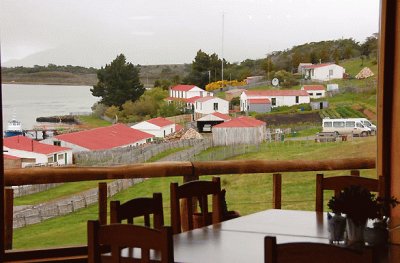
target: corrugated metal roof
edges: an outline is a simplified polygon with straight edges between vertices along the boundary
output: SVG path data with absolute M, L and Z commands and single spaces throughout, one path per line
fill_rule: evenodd
M 154 135 L 141 131 L 131 128 L 123 124 L 115 124 L 115 125 L 77 132 L 66 134 L 56 136 L 57 139 L 71 143 L 85 148 L 91 150 L 101 150 L 124 146 L 126 145 L 133 144 L 136 142 L 154 137 Z
M 57 146 L 41 143 L 30 138 L 24 136 L 18 135 L 20 136 L 16 136 L 8 137 L 3 139 L 4 145 L 4 146 L 9 148 L 12 149 L 25 151 L 38 153 L 43 154 L 50 154 L 68 150 L 72 150 L 69 148 Z
M 323 63 L 319 64 L 305 65 L 302 67 L 305 69 L 310 69 L 322 67 L 328 66 L 330 65 L 334 65 L 334 63 Z
M 248 99 L 248 103 L 251 104 L 269 104 L 272 102 L 268 99 Z
M 257 127 L 265 125 L 266 123 L 262 121 L 249 117 L 243 116 L 241 117 L 235 118 L 220 124 L 213 126 L 213 130 L 215 128 L 220 128 L 247 127 Z
M 245 91 L 245 94 L 248 96 L 259 96 L 257 97 L 266 96 L 309 96 L 309 94 L 304 90 L 260 90 L 256 91 Z
M 305 85 L 304 84 L 303 89 L 307 91 L 308 90 L 325 90 L 325 87 L 322 85 Z
M 160 117 L 156 117 L 158 118 L 155 118 L 151 119 L 145 121 L 152 124 L 153 124 L 159 127 L 163 127 L 168 126 L 174 124 L 173 122 L 167 119 Z

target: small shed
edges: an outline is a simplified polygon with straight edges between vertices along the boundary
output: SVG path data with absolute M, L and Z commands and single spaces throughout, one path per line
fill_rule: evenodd
M 197 120 L 197 127 L 199 132 L 211 132 L 211 128 L 216 125 L 222 123 L 231 119 L 232 118 L 228 115 L 217 112 L 213 112 L 215 113 L 209 114 L 207 115 L 202 117 Z M 204 128 L 205 126 L 205 130 Z
M 327 101 L 321 101 L 317 102 L 310 102 L 310 107 L 311 105 L 312 110 L 317 110 L 324 109 L 329 107 L 329 102 Z
M 259 144 L 265 140 L 266 136 L 266 123 L 251 117 L 242 116 L 242 117 L 235 118 L 220 124 L 214 126 L 212 134 L 213 140 L 213 144 L 216 146 L 234 145 L 243 144 Z

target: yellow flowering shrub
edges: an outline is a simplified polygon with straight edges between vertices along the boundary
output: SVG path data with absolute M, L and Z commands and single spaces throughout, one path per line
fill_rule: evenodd
M 244 81 L 231 80 L 233 81 L 224 80 L 223 83 L 221 79 L 221 81 L 212 82 L 206 85 L 205 87 L 206 91 L 211 91 L 222 88 L 222 87 L 229 86 L 242 86 L 246 85 L 246 82 Z

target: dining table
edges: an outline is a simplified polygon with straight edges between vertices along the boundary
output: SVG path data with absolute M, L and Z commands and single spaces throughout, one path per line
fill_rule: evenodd
M 227 262 L 250 263 L 264 262 L 264 236 L 275 236 L 277 239 L 277 243 L 300 242 L 312 242 L 329 244 L 328 219 L 327 213 L 322 212 L 291 210 L 270 209 L 208 226 L 181 233 L 174 235 L 174 254 L 175 262 L 200 263 L 208 262 L 223 263 Z M 382 263 L 400 263 L 400 245 L 388 245 L 384 249 L 380 249 L 377 254 L 376 261 Z

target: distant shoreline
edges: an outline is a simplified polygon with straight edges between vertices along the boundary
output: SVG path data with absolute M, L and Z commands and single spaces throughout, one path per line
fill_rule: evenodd
M 46 82 L 17 82 L 15 81 L 11 82 L 7 81 L 3 81 L 2 84 L 10 84 L 27 85 L 47 85 L 51 86 L 52 85 L 57 86 L 55 85 L 68 86 L 92 86 L 96 84 L 75 83 L 57 82 L 52 83 Z

